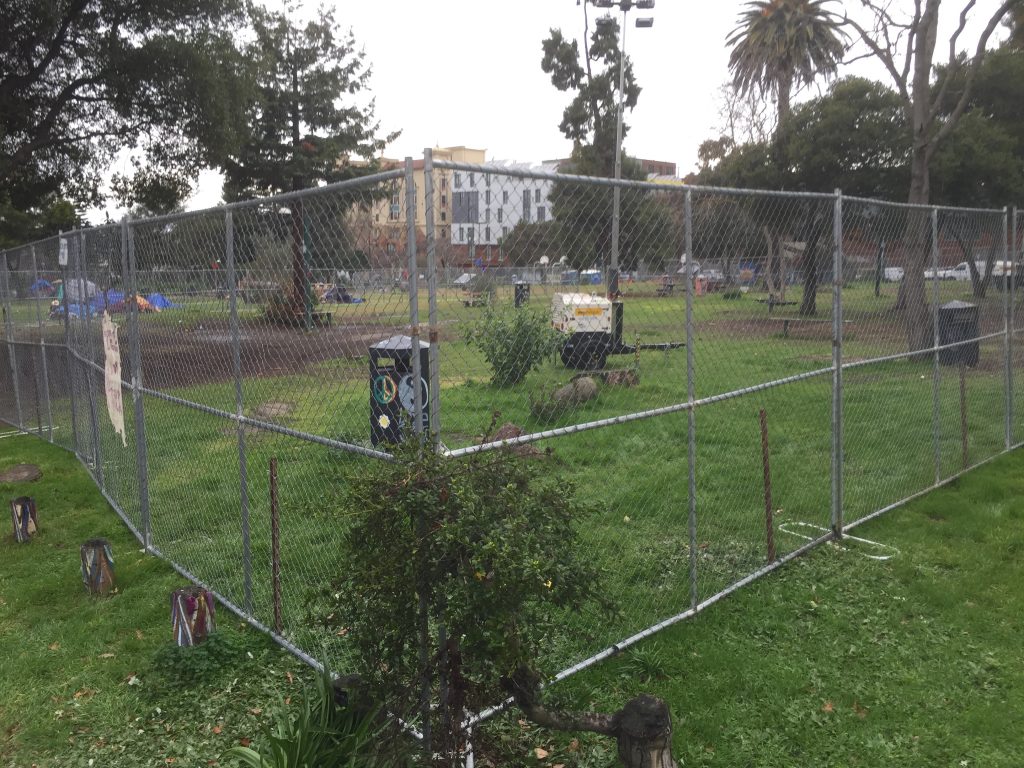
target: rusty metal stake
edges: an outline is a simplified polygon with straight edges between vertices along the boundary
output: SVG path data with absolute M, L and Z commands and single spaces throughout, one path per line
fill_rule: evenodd
M 962 361 L 959 366 L 960 419 L 962 452 L 962 468 L 965 469 L 969 466 L 969 448 L 968 427 L 966 397 L 966 366 Z
M 761 435 L 765 508 L 766 539 L 767 545 L 767 558 L 769 563 L 775 562 L 776 555 L 774 536 L 773 510 L 771 484 L 770 459 L 766 411 L 762 408 L 759 412 Z
M 273 611 L 275 632 L 279 634 L 283 633 L 282 604 L 280 574 L 280 548 L 279 511 L 277 481 L 277 458 L 273 456 L 270 460 L 270 500 L 271 522 Z

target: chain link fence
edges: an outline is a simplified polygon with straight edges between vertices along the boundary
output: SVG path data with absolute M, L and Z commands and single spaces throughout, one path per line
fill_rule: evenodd
M 612 180 L 433 160 L 428 150 L 424 160 L 343 184 L 210 210 L 82 230 L 6 251 L 1 279 L 5 342 L 0 349 L 0 419 L 77 453 L 113 506 L 144 544 L 309 662 L 328 639 L 307 618 L 307 601 L 341 571 L 344 478 L 388 457 L 391 443 L 427 432 L 453 463 L 480 451 L 511 447 L 568 481 L 595 512 L 580 528 L 590 558 L 602 567 L 617 616 L 568 614 L 544 664 L 564 677 L 704 608 L 761 574 L 1024 441 L 1023 313 L 1017 287 L 1024 222 L 1017 212 L 918 207 L 832 195 L 764 192 Z M 123 431 L 111 419 L 111 382 L 122 398 Z M 120 349 L 109 354 L 102 329 L 111 317 Z

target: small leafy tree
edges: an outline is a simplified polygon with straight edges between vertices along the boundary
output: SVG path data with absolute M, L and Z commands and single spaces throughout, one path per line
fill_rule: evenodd
M 515 310 L 496 308 L 489 304 L 484 310 L 478 322 L 466 328 L 465 339 L 480 350 L 492 369 L 492 384 L 501 387 L 512 386 L 522 381 L 529 372 L 539 367 L 542 361 L 556 350 L 561 337 L 551 326 L 550 318 L 544 312 L 520 308 Z
M 467 708 L 478 708 L 503 698 L 503 679 L 513 677 L 519 669 L 535 670 L 552 639 L 560 634 L 558 620 L 589 605 L 603 604 L 598 571 L 580 550 L 576 521 L 585 510 L 574 498 L 572 487 L 506 451 L 481 454 L 464 462 L 450 460 L 415 446 L 398 449 L 395 461 L 364 467 L 350 478 L 345 506 L 353 518 L 345 536 L 346 568 L 326 596 L 325 622 L 334 629 L 345 628 L 359 659 L 368 689 L 393 713 L 408 715 L 428 708 L 431 714 L 422 725 L 427 734 L 433 733 L 433 750 L 454 757 L 460 748 L 462 718 Z

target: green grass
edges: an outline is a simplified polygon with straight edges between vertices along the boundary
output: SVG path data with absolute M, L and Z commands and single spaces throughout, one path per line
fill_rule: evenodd
M 39 512 L 40 532 L 32 542 L 18 546 L 8 532 L 0 543 L 0 765 L 23 767 L 113 766 L 126 768 L 147 765 L 208 766 L 224 749 L 256 735 L 263 714 L 283 696 L 296 695 L 308 670 L 222 609 L 218 614 L 218 637 L 212 651 L 174 648 L 169 618 L 169 592 L 186 583 L 163 562 L 140 552 L 139 546 L 97 491 L 93 482 L 71 454 L 29 436 L 0 441 L 0 469 L 22 461 L 40 465 L 44 477 L 33 483 L 0 486 L 3 503 L 21 494 L 35 497 Z M 102 599 L 87 595 L 80 577 L 79 544 L 91 537 L 104 536 L 113 544 L 118 592 Z
M 611 711 L 641 691 L 665 697 L 674 712 L 676 754 L 684 765 L 711 766 L 1017 766 L 1024 746 L 1024 661 L 1019 652 L 1020 616 L 1024 615 L 1024 452 L 1016 451 L 855 531 L 856 535 L 896 547 L 900 553 L 887 563 L 868 560 L 861 545 L 823 546 L 685 622 L 549 690 L 551 704 Z M 29 436 L 0 442 L 0 466 L 27 461 L 40 464 L 45 476 L 34 484 L 0 487 L 3 498 L 28 492 L 39 502 L 41 533 L 28 545 L 0 542 L 4 563 L 0 583 L 0 765 L 15 766 L 206 766 L 227 747 L 252 736 L 278 695 L 296 695 L 300 668 L 252 632 L 241 630 L 223 609 L 218 616 L 222 645 L 214 667 L 205 659 L 170 652 L 167 594 L 182 582 L 164 563 L 142 554 L 73 456 Z M 511 713 L 491 722 L 475 736 L 480 752 L 504 765 L 555 765 L 584 768 L 614 765 L 614 746 L 598 737 L 555 735 L 518 723 Z M 79 579 L 77 545 L 94 535 L 104 535 L 114 543 L 119 592 L 99 601 L 86 595 Z M 551 753 L 543 762 L 533 756 L 538 745 Z
M 683 765 L 764 768 L 827 766 L 983 766 L 991 768 L 1019 766 L 1024 747 L 1024 660 L 1019 651 L 1024 599 L 1024 452 L 1017 451 L 854 531 L 855 535 L 897 547 L 900 554 L 885 562 L 868 560 L 862 545 L 825 546 L 744 589 L 698 616 L 550 689 L 552 704 L 611 711 L 642 691 L 666 698 L 674 714 L 676 755 Z M 584 737 L 575 749 L 568 738 L 515 724 L 515 715 L 507 715 L 479 737 L 483 749 L 508 749 L 523 765 L 536 764 L 531 750 L 540 745 L 552 754 L 545 762 L 575 766 L 612 765 L 615 747 L 606 740 Z

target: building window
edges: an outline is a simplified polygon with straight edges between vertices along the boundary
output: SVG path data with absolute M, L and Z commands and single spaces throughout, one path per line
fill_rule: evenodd
M 440 214 L 440 218 L 441 222 L 445 222 L 446 220 L 446 213 L 447 212 L 443 211 Z
M 541 192 L 539 188 L 534 189 L 534 202 L 536 203 L 540 203 L 541 201 Z
M 469 187 L 474 187 L 475 185 L 475 174 L 472 172 L 470 172 L 468 178 L 468 183 Z
M 490 219 L 490 209 L 486 207 L 485 212 L 484 221 L 489 223 Z
M 485 193 L 485 203 L 486 205 L 490 205 L 491 201 L 491 193 L 489 189 Z
M 503 210 L 504 209 L 501 208 L 497 209 L 497 220 L 500 224 L 503 220 Z
M 538 206 L 536 210 L 536 218 L 538 223 L 543 223 L 546 219 L 546 208 L 543 206 Z
M 455 188 L 461 188 L 461 173 L 455 171 L 454 176 L 454 184 Z
M 485 185 L 490 188 L 491 182 L 491 175 L 492 174 L 489 173 L 485 174 Z
M 447 238 L 448 236 L 448 231 L 446 227 L 441 229 L 441 237 L 443 238 Z
M 440 178 L 440 188 L 443 190 L 447 189 L 447 178 L 444 174 Z
M 502 194 L 502 201 L 507 204 L 509 201 L 509 194 L 507 190 L 504 190 Z
M 446 207 L 447 205 L 447 196 L 444 194 L 442 194 L 440 199 L 440 203 L 442 207 Z
M 460 226 L 458 232 L 458 237 L 457 239 L 460 243 L 464 238 L 464 228 Z
M 485 228 L 485 242 L 489 242 L 491 237 L 491 230 L 489 226 L 488 226 L 486 227 Z
M 509 229 L 506 225 L 502 227 L 503 236 L 507 236 L 509 231 Z

